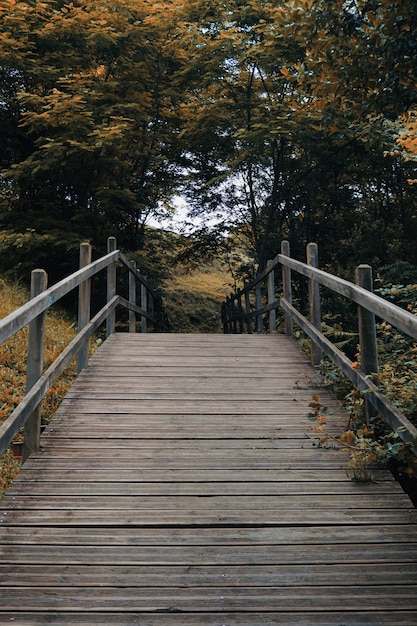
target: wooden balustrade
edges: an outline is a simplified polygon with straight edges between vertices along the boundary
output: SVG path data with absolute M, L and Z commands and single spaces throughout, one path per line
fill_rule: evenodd
M 260 273 L 240 290 L 238 294 L 230 294 L 223 306 L 224 331 L 228 333 L 235 332 L 237 319 L 235 311 L 236 301 L 244 296 L 246 304 L 245 316 L 248 321 L 248 328 L 252 328 L 252 320 L 256 320 L 257 332 L 264 332 L 267 327 L 270 332 L 276 332 L 276 317 L 271 312 L 283 312 L 285 333 L 293 337 L 293 323 L 297 324 L 311 340 L 311 358 L 313 366 L 319 364 L 323 353 L 327 355 L 359 390 L 366 393 L 365 402 L 365 415 L 368 420 L 370 415 L 376 412 L 380 413 L 390 427 L 398 433 L 401 439 L 416 451 L 417 445 L 417 429 L 388 399 L 377 387 L 378 360 L 375 320 L 375 315 L 386 321 L 414 339 L 417 339 L 417 317 L 409 312 L 383 299 L 372 292 L 372 272 L 370 266 L 360 265 L 356 271 L 356 284 L 318 269 L 318 253 L 316 244 L 308 244 L 307 249 L 307 263 L 291 259 L 289 243 L 283 240 L 281 247 L 281 253 L 268 262 L 266 269 Z M 321 316 L 320 289 L 321 285 L 344 297 L 358 305 L 358 330 L 361 359 L 361 369 L 354 367 L 350 359 L 325 337 L 321 331 Z M 307 277 L 309 285 L 309 319 L 292 305 L 292 272 Z M 278 267 L 281 271 L 281 296 L 275 299 L 275 271 Z M 266 291 L 265 282 L 267 287 L 267 296 L 262 293 Z
M 46 273 L 42 270 L 32 271 L 31 299 L 24 305 L 0 321 L 0 342 L 4 342 L 29 323 L 29 334 L 26 395 L 4 423 L 0 427 L 0 454 L 2 454 L 17 434 L 24 428 L 23 460 L 27 458 L 31 452 L 39 449 L 40 425 L 40 407 L 43 397 L 73 357 L 77 355 L 77 373 L 87 366 L 88 356 L 89 340 L 102 324 L 106 324 L 106 337 L 114 333 L 116 325 L 116 311 L 119 306 L 129 310 L 129 332 L 135 332 L 137 324 L 136 319 L 139 315 L 141 332 L 146 332 L 149 322 L 155 330 L 169 330 L 168 320 L 161 307 L 156 307 L 155 303 L 162 303 L 149 283 L 116 246 L 116 239 L 112 237 L 108 241 L 108 253 L 97 261 L 91 262 L 92 251 L 89 243 L 82 243 L 80 249 L 80 269 L 68 277 L 48 289 Z M 44 373 L 43 371 L 45 311 L 78 286 L 78 332 L 76 336 Z M 91 278 L 104 270 L 107 270 L 107 296 L 106 303 L 94 317 L 90 320 L 91 300 Z M 129 299 L 117 294 L 117 267 L 118 263 L 129 272 Z M 140 295 L 140 306 L 136 301 L 136 282 L 141 284 Z

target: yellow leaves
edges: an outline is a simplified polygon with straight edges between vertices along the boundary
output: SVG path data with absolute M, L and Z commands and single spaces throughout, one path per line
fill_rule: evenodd
M 345 431 L 342 435 L 340 439 L 345 443 L 352 443 L 356 440 L 356 436 L 354 432 L 355 431 L 350 430 L 349 431 Z

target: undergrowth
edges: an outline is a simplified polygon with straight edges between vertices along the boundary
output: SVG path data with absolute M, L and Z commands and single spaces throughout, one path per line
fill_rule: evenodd
M 417 461 L 411 450 L 409 445 L 403 443 L 399 432 L 392 432 L 380 415 L 374 415 L 367 424 L 364 414 L 365 395 L 352 388 L 352 384 L 329 359 L 325 358 L 321 362 L 320 373 L 323 384 L 330 387 L 349 412 L 350 421 L 346 431 L 336 438 L 329 434 L 325 417 L 319 403 L 313 399 L 312 406 L 316 405 L 317 421 L 313 428 L 318 446 L 336 445 L 344 447 L 349 453 L 350 458 L 347 468 L 348 475 L 354 480 L 372 480 L 372 466 L 376 464 L 389 467 L 400 481 L 416 505 L 417 502 Z M 383 320 L 377 324 L 377 336 L 379 364 L 377 384 L 389 400 L 417 427 L 417 342 L 399 331 Z M 360 368 L 358 337 L 356 332 L 344 329 L 340 315 L 332 316 L 328 315 L 324 320 L 322 327 L 324 334 L 340 349 L 352 359 L 352 366 Z M 406 285 L 380 282 L 381 286 L 374 291 L 417 316 L 417 284 Z M 307 343 L 302 333 L 298 333 L 301 345 L 305 349 Z M 344 325 L 352 327 L 351 320 L 345 319 Z
M 323 411 L 318 398 L 311 401 L 316 410 L 315 423 L 312 429 L 318 447 L 327 447 L 334 443 L 343 448 L 349 453 L 349 460 L 346 467 L 347 475 L 354 481 L 373 481 L 373 468 L 378 467 L 386 467 L 392 471 L 417 506 L 417 461 L 409 446 L 402 441 L 399 432 L 393 432 L 379 414 L 371 416 L 367 424 L 364 412 L 365 394 L 353 389 L 351 383 L 329 359 L 325 358 L 321 361 L 320 372 L 322 384 L 330 387 L 346 408 L 350 417 L 346 430 L 337 437 L 329 433 L 325 411 Z M 401 373 L 401 364 L 396 367 L 395 354 L 389 358 L 386 354 L 386 362 L 381 365 L 379 372 L 379 385 L 387 396 L 412 422 L 416 425 L 415 406 L 416 389 L 411 377 Z M 360 367 L 359 359 L 354 365 Z M 402 365 L 409 359 L 409 354 Z M 388 330 L 383 327 L 382 332 Z

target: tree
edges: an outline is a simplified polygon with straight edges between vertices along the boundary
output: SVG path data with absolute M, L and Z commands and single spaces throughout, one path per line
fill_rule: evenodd
M 404 162 L 401 153 L 413 154 L 415 138 L 415 71 L 414 36 L 417 9 L 405 0 L 392 4 L 385 0 L 251 0 L 220 3 L 186 0 L 162 4 L 140 0 L 95 3 L 85 0 L 67 4 L 60 1 L 0 0 L 0 120 L 5 120 L 0 132 L 5 148 L 2 157 L 0 227 L 16 238 L 15 253 L 50 241 L 59 242 L 57 250 L 72 249 L 81 237 L 103 242 L 107 234 L 116 234 L 123 248 L 140 248 L 147 215 L 168 209 L 170 197 L 177 192 L 189 199 L 192 214 L 203 219 L 204 246 L 220 238 L 204 236 L 214 218 L 221 239 L 228 233 L 244 238 L 259 270 L 279 251 L 281 238 L 292 237 L 296 253 L 312 238 L 328 251 L 326 261 L 340 261 L 355 241 L 359 250 L 361 237 L 371 241 L 366 256 L 386 262 L 400 247 L 388 244 L 388 236 L 408 243 L 402 248 L 413 253 L 415 194 L 406 181 L 416 179 L 412 161 Z M 387 234 L 386 241 L 368 237 L 375 225 Z
M 386 232 L 386 239 L 372 239 L 365 257 L 386 262 L 399 247 L 390 245 L 388 235 L 407 239 L 407 232 L 415 233 L 414 221 L 415 199 L 406 182 L 412 175 L 412 165 L 403 164 L 396 153 L 393 131 L 399 115 L 412 105 L 412 68 L 410 64 L 398 70 L 399 54 L 413 45 L 410 29 L 414 18 L 411 14 L 399 29 L 389 3 L 373 3 L 379 10 L 388 12 L 389 32 L 381 36 L 381 15 L 373 15 L 369 4 L 321 0 L 317 2 L 296 0 L 287 3 L 265 2 L 230 2 L 210 17 L 199 30 L 218 43 L 214 54 L 219 70 L 194 98 L 193 104 L 197 112 L 190 143 L 190 174 L 196 186 L 192 194 L 193 214 L 213 216 L 221 211 L 225 229 L 236 231 L 236 223 L 250 241 L 257 265 L 262 270 L 267 259 L 278 252 L 281 238 L 290 236 L 299 252 L 308 240 L 318 240 L 328 252 L 325 259 L 341 262 L 347 251 L 353 260 L 351 242 L 376 227 Z M 389 49 L 389 61 L 386 67 L 384 38 L 397 34 L 397 39 Z M 382 67 L 387 75 L 379 75 Z
M 309 2 L 290 11 L 288 24 L 291 30 L 304 37 L 306 54 L 302 70 L 302 80 L 304 87 L 311 97 L 311 107 L 321 111 L 325 117 L 335 110 L 345 113 L 346 118 L 364 134 L 387 131 L 394 134 L 402 146 L 412 154 L 415 149 L 415 117 L 417 90 L 417 45 L 415 37 L 417 26 L 417 4 L 412 0 L 400 0 L 394 3 L 387 0 L 319 0 L 313 3 Z
M 136 0 L 126 3 L 80 1 L 69 4 L 56 0 L 42 2 L 0 1 L 0 66 L 3 74 L 4 114 L 7 119 L 10 148 L 3 163 L 3 199 L 0 220 L 1 226 L 20 234 L 34 228 L 37 236 L 65 240 L 85 238 L 102 243 L 108 234 L 116 234 L 123 248 L 136 249 L 141 246 L 144 224 L 150 214 L 163 210 L 163 201 L 175 188 L 179 146 L 176 140 L 182 127 L 181 108 L 185 79 L 191 79 L 184 69 L 187 60 L 181 24 L 181 6 L 174 3 L 168 7 Z

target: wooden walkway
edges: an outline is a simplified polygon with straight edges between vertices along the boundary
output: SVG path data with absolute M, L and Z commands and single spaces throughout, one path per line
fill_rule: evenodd
M 346 415 L 329 392 L 317 388 L 314 371 L 292 341 L 284 336 L 234 335 L 117 335 L 105 342 L 67 396 L 43 438 L 43 451 L 29 460 L 0 505 L 0 624 L 39 625 L 244 626 L 287 625 L 343 626 L 373 625 L 408 626 L 417 625 L 417 512 L 387 472 L 378 471 L 372 484 L 355 484 L 345 476 L 346 454 L 343 450 L 313 448 L 309 403 L 314 393 L 333 412 L 329 419 L 336 433 L 346 427 Z

